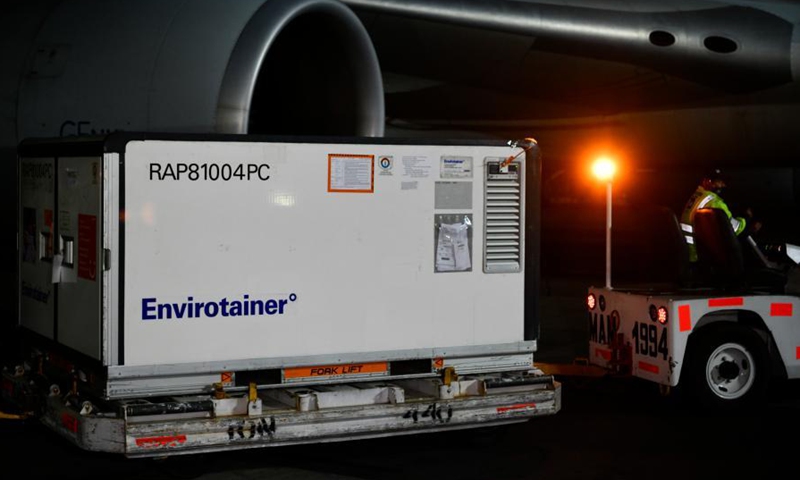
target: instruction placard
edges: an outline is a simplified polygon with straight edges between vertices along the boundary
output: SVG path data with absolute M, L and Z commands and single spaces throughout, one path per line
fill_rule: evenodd
M 328 154 L 328 160 L 329 164 L 328 187 L 328 192 L 363 193 L 374 193 L 374 155 L 336 154 Z

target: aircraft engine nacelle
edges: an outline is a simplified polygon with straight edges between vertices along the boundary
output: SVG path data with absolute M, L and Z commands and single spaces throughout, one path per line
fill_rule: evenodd
M 17 220 L 16 146 L 24 138 L 101 134 L 119 130 L 206 133 L 347 136 L 381 137 L 384 133 L 384 96 L 379 64 L 369 36 L 357 16 L 337 0 L 4 0 L 0 6 L 0 60 L 0 180 L 0 221 L 7 233 L 0 239 L 0 273 L 10 280 L 16 268 L 16 235 L 10 234 Z M 15 289 L 7 288 L 1 303 L 10 309 L 14 304 Z M 17 317 L 10 311 L 3 315 L 9 319 Z
M 119 130 L 206 133 L 383 136 L 384 121 L 383 89 L 378 61 L 369 36 L 355 14 L 336 0 L 240 0 L 223 2 L 211 0 L 74 0 L 54 2 L 39 10 L 44 14 L 19 75 L 15 142 L 27 137 L 81 135 Z

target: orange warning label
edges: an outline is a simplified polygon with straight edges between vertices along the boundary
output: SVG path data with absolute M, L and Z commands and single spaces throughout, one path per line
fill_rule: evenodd
M 232 386 L 234 382 L 234 373 L 232 372 L 222 372 L 221 375 L 221 380 L 220 380 L 224 387 L 225 386 Z
M 163 448 L 176 447 L 185 443 L 187 439 L 185 435 L 173 435 L 169 436 L 152 437 L 142 438 L 136 438 L 135 441 L 137 447 L 146 448 Z
M 284 369 L 284 380 L 292 380 L 311 378 L 345 376 L 384 374 L 388 373 L 388 362 L 375 362 L 373 363 L 367 363 L 335 365 L 289 368 Z
M 328 192 L 351 193 L 374 193 L 374 155 L 346 154 L 328 154 Z

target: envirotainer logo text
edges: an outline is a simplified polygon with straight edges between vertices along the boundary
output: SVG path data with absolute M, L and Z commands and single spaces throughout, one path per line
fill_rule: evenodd
M 159 302 L 156 297 L 142 298 L 142 320 L 155 320 L 196 318 L 235 317 L 245 317 L 283 315 L 288 311 L 289 305 L 297 300 L 297 295 L 292 293 L 283 298 L 251 298 L 249 294 L 244 294 L 240 299 L 230 299 L 226 297 L 216 301 L 196 301 L 193 296 L 188 296 L 185 302 Z

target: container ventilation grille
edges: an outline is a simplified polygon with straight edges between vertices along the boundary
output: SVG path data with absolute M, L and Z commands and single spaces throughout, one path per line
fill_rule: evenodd
M 486 170 L 487 174 L 485 187 L 484 268 L 485 273 L 505 273 L 521 271 L 523 246 L 522 231 L 524 227 L 523 216 L 523 191 L 520 179 L 521 164 L 515 162 L 508 166 L 508 171 L 501 171 L 499 167 L 501 161 L 487 161 Z

